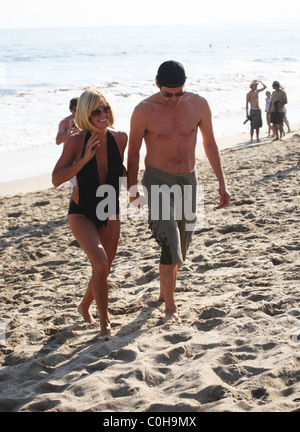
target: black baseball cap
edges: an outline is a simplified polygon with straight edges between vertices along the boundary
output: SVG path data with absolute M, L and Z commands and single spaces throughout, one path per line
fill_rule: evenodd
M 156 78 L 160 87 L 164 86 L 166 87 L 175 88 L 184 85 L 186 80 L 186 76 L 184 68 L 182 64 L 173 60 L 162 63 L 158 70 Z

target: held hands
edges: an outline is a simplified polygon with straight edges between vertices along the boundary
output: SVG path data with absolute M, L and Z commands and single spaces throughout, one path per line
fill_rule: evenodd
M 229 205 L 230 197 L 230 195 L 226 187 L 227 186 L 220 186 L 219 190 L 220 200 L 218 207 L 219 208 L 223 208 Z
M 146 201 L 145 197 L 137 192 L 138 193 L 134 196 L 130 196 L 130 204 L 137 208 L 138 209 L 142 209 L 147 205 L 147 201 Z

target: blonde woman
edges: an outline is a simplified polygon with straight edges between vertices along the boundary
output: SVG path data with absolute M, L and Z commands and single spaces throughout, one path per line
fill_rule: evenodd
M 76 175 L 76 186 L 70 203 L 68 219 L 72 231 L 76 239 L 85 252 L 92 265 L 92 276 L 83 299 L 78 308 L 84 319 L 88 322 L 92 322 L 92 318 L 89 308 L 94 299 L 100 315 L 100 336 L 107 341 L 110 337 L 110 322 L 108 314 L 108 278 L 111 264 L 116 254 L 120 233 L 119 206 L 119 195 L 120 179 L 124 174 L 123 157 L 127 142 L 127 134 L 113 130 L 114 116 L 112 109 L 104 95 L 95 89 L 87 89 L 80 97 L 78 102 L 75 120 L 77 126 L 82 130 L 78 133 L 70 136 L 54 169 L 52 175 L 52 183 L 56 188 Z M 104 207 L 100 205 L 108 198 L 109 205 Z M 108 194 L 102 193 L 100 186 L 108 189 Z

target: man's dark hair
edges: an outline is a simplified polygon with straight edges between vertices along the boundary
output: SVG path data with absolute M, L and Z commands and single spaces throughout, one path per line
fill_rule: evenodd
M 70 100 L 69 109 L 71 109 L 75 107 L 77 107 L 78 100 L 79 98 L 77 97 L 75 98 L 73 98 Z

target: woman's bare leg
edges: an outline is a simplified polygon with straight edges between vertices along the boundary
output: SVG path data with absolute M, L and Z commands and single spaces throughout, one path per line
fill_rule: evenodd
M 96 227 L 89 219 L 84 216 L 75 214 L 71 214 L 69 217 L 69 224 L 76 239 L 87 255 L 92 265 L 92 278 L 90 282 L 86 293 L 84 297 L 88 303 L 91 299 L 91 293 L 93 294 L 98 310 L 100 318 L 100 335 L 103 336 L 110 334 L 110 322 L 108 314 L 108 283 L 107 278 L 109 265 L 107 255 L 101 242 L 99 233 Z M 84 309 L 82 305 L 81 310 Z
M 92 284 L 92 277 L 90 281 L 89 281 L 87 289 L 85 294 L 78 308 L 79 313 L 81 314 L 86 322 L 90 323 L 94 322 L 91 314 L 89 310 L 91 304 L 94 299 Z
M 117 251 L 120 235 L 120 221 L 117 215 L 117 220 L 109 220 L 106 227 L 102 227 L 99 231 L 100 239 L 106 253 L 108 262 L 108 274 L 110 273 L 111 265 L 115 257 Z
M 97 230 L 101 242 L 107 257 L 108 267 L 107 276 L 109 275 L 112 262 L 116 254 L 117 249 L 119 241 L 120 233 L 120 223 L 119 219 L 115 220 L 109 220 L 106 227 L 104 226 Z M 94 299 L 93 288 L 93 276 L 89 282 L 89 283 L 85 294 L 78 308 L 79 313 L 82 315 L 86 322 L 90 323 L 94 322 L 92 316 L 89 310 L 91 304 Z

